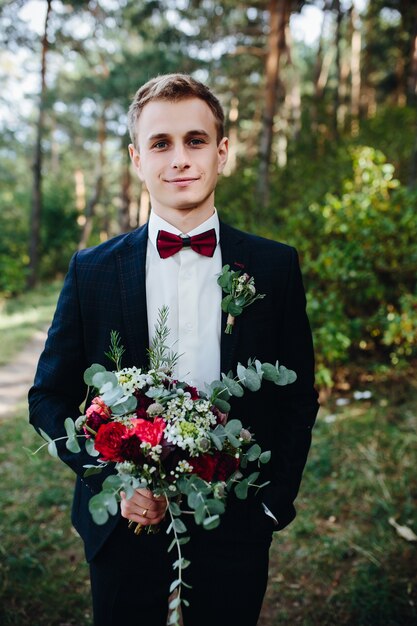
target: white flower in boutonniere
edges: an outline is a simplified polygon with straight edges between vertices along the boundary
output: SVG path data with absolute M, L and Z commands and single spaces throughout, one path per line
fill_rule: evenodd
M 225 265 L 217 281 L 222 290 L 227 294 L 223 299 L 221 305 L 223 310 L 228 314 L 225 334 L 231 334 L 234 326 L 235 318 L 242 313 L 244 308 L 248 306 L 257 300 L 265 297 L 265 294 L 257 294 L 256 291 L 254 278 L 240 271 L 231 271 L 229 265 Z

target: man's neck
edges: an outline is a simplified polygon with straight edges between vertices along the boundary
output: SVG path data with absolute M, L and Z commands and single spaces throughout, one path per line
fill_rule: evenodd
M 188 233 L 199 226 L 213 215 L 215 210 L 213 206 L 203 208 L 203 210 L 199 208 L 181 209 L 164 209 L 162 210 L 158 207 L 152 209 L 154 213 L 176 228 L 183 233 Z

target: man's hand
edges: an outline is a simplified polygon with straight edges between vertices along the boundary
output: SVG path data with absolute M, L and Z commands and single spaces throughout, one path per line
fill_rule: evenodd
M 164 519 L 167 508 L 167 502 L 165 496 L 154 496 L 150 490 L 146 489 L 137 489 L 131 498 L 127 500 L 125 492 L 121 492 L 121 514 L 123 517 L 138 523 L 143 526 L 152 525 L 157 525 Z

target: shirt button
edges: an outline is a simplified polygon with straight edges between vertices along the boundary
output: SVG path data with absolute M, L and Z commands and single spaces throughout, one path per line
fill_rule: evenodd
M 188 321 L 185 325 L 185 327 L 187 331 L 191 331 L 193 327 L 193 324 L 189 322 Z

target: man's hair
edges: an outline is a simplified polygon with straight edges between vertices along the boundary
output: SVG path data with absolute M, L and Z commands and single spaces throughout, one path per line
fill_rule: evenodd
M 134 97 L 128 112 L 128 127 L 132 143 L 137 148 L 138 146 L 137 123 L 143 108 L 147 103 L 156 100 L 163 100 L 173 102 L 177 102 L 184 99 L 193 98 L 197 98 L 204 101 L 209 107 L 214 115 L 217 134 L 217 143 L 220 142 L 224 135 L 224 113 L 220 102 L 207 86 L 186 74 L 175 73 L 157 76 L 139 88 Z

